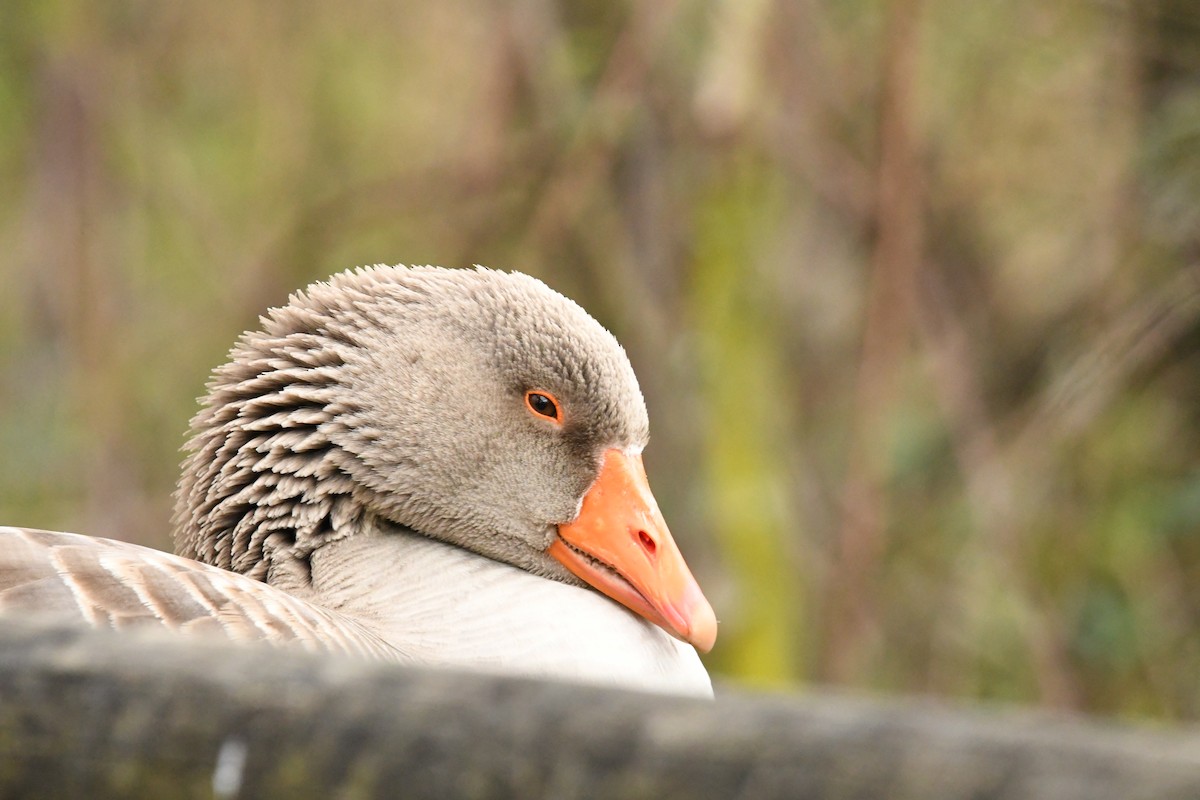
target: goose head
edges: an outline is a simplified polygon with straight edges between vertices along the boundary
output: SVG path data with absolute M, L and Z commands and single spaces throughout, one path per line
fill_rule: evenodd
M 529 276 L 495 271 L 379 266 L 348 272 L 309 287 L 263 317 L 261 330 L 244 335 L 211 381 L 196 418 L 176 499 L 176 545 L 181 554 L 273 583 L 296 579 L 319 548 L 363 531 L 397 526 L 553 580 L 592 587 L 704 652 L 711 648 L 716 634 L 716 619 L 675 544 L 647 483 L 640 455 L 648 440 L 647 411 L 633 370 L 617 340 L 579 306 Z

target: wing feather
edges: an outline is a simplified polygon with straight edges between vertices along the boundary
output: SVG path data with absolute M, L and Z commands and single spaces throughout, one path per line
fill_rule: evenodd
M 250 578 L 188 559 L 128 543 L 67 533 L 0 526 L 0 614 L 49 617 L 91 627 L 121 629 L 148 626 L 189 634 L 220 636 L 237 641 L 258 641 L 310 650 L 405 662 L 412 660 L 359 621 L 317 606 Z

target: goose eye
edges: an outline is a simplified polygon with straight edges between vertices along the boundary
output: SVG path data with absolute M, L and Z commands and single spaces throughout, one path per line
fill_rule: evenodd
M 547 393 L 536 391 L 530 391 L 525 394 L 525 400 L 529 409 L 536 414 L 557 421 L 560 415 L 557 401 L 552 396 Z

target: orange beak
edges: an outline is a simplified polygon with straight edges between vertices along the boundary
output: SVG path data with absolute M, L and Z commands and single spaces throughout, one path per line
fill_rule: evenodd
M 705 653 L 712 649 L 717 633 L 717 620 L 673 540 L 651 492 L 640 455 L 633 457 L 613 448 L 605 453 L 598 478 L 583 499 L 581 511 L 574 521 L 558 526 L 558 536 L 547 552 L 570 571 L 596 589 Z

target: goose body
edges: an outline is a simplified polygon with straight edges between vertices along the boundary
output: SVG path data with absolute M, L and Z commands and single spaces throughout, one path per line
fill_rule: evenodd
M 19 528 L 0 528 L 0 612 L 37 613 L 110 628 L 147 625 L 403 662 L 582 681 L 678 694 L 711 695 L 711 684 L 692 644 L 707 650 L 716 634 L 716 619 L 675 547 L 646 483 L 639 456 L 648 436 L 644 405 L 631 368 L 618 343 L 578 306 L 530 277 L 488 270 L 376 267 L 347 272 L 306 289 L 263 318 L 261 330 L 244 335 L 215 374 L 196 417 L 176 501 L 176 556 L 118 542 Z

